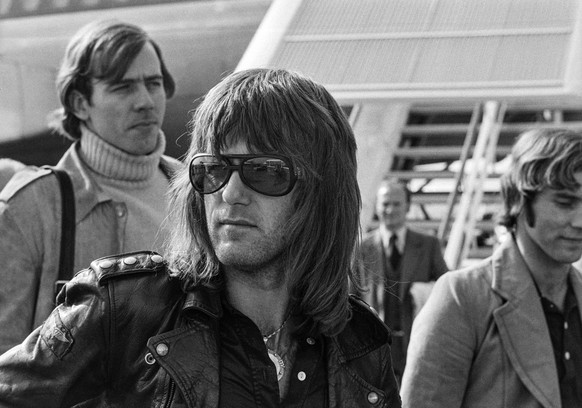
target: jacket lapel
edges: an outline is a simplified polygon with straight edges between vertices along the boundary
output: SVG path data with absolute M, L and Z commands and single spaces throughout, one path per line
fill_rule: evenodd
M 187 294 L 182 310 L 183 318 L 178 320 L 177 328 L 149 339 L 148 344 L 149 349 L 158 362 L 168 373 L 180 390 L 181 394 L 189 408 L 217 408 L 219 400 L 219 360 L 218 339 L 216 335 L 218 328 L 209 331 L 208 326 L 216 326 L 222 313 L 219 295 L 210 293 L 204 290 L 196 290 Z M 158 353 L 160 344 L 165 354 Z M 193 343 L 201 346 L 192 348 Z
M 493 290 L 506 299 L 505 303 L 493 312 L 503 346 L 515 371 L 525 386 L 538 401 L 546 408 L 560 408 L 560 393 L 553 350 L 543 310 L 531 275 L 521 256 L 513 239 L 508 239 L 493 256 Z
M 569 277 L 575 294 L 579 310 L 579 315 L 582 308 L 582 272 L 573 267 L 572 267 L 570 271 Z
M 368 306 L 352 304 L 353 308 L 353 316 L 340 334 L 333 337 L 325 337 L 326 363 L 327 372 L 329 408 L 354 407 L 354 408 L 362 406 L 368 407 L 372 405 L 366 397 L 371 393 L 376 394 L 379 398 L 374 407 L 388 407 L 389 399 L 394 396 L 386 389 L 380 389 L 369 383 L 369 377 L 351 370 L 349 366 L 352 361 L 362 359 L 369 362 L 369 355 L 383 346 L 389 343 L 389 334 L 385 326 L 372 314 L 367 310 Z M 367 366 L 373 367 L 377 360 L 375 357 Z M 386 361 L 377 361 L 378 366 L 385 367 Z M 380 374 L 373 370 L 374 375 L 394 375 L 391 369 L 389 374 Z M 397 394 L 397 387 L 394 379 L 394 393 Z

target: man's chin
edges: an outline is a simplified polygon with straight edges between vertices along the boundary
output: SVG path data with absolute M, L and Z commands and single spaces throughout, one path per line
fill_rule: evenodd
M 140 135 L 133 140 L 135 140 L 133 148 L 133 154 L 138 155 L 146 155 L 150 154 L 155 151 L 158 145 L 158 131 L 157 133 L 153 133 L 144 137 L 144 135 Z

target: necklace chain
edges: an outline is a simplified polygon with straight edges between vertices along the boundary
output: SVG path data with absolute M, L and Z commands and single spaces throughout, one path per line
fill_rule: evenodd
M 271 333 L 267 335 L 263 335 L 263 339 L 264 343 L 267 343 L 268 340 L 277 334 L 283 329 L 290 317 L 290 313 L 285 319 L 281 325 L 281 326 Z
M 274 350 L 270 349 L 267 344 L 268 340 L 277 334 L 283 329 L 290 317 L 292 313 L 289 313 L 281 325 L 281 326 L 271 333 L 267 335 L 263 335 L 263 340 L 266 346 L 269 358 L 275 366 L 277 375 L 277 380 L 281 381 L 285 372 L 285 367 L 286 367 L 284 359 Z

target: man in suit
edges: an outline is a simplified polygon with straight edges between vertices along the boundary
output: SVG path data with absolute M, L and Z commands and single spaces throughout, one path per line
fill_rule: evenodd
M 461 271 L 449 272 L 439 279 L 426 304 L 414 322 L 402 387 L 403 406 L 418 408 L 488 407 L 553 408 L 582 407 L 582 327 L 580 312 L 582 301 L 582 274 L 570 265 L 582 256 L 582 133 L 565 130 L 532 130 L 521 135 L 512 150 L 512 164 L 501 180 L 504 209 L 502 223 L 511 233 L 488 259 Z
M 406 227 L 406 216 L 410 207 L 410 192 L 404 183 L 391 179 L 384 179 L 377 192 L 376 213 L 379 219 L 379 227 L 366 235 L 362 242 L 362 256 L 360 264 L 360 272 L 364 289 L 361 294 L 364 299 L 376 309 L 385 322 L 392 330 L 392 355 L 395 374 L 400 380 L 406 363 L 406 352 L 410 337 L 411 326 L 416 312 L 422 305 L 415 301 L 411 292 L 413 285 L 418 289 L 417 283 L 433 282 L 448 270 L 442 255 L 440 243 L 436 237 L 419 232 Z M 430 284 L 424 287 L 430 289 Z

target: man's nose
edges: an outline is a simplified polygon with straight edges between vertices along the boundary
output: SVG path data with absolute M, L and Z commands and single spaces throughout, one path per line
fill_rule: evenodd
M 136 86 L 135 97 L 135 106 L 137 110 L 144 109 L 149 109 L 153 108 L 154 104 L 153 98 L 150 92 L 145 83 L 141 82 Z
M 231 175 L 227 183 L 222 189 L 222 197 L 225 202 L 231 205 L 236 204 L 245 204 L 249 202 L 249 189 L 243 182 L 239 174 L 238 170 L 233 170 Z
M 384 212 L 388 214 L 390 214 L 394 211 L 395 207 L 392 205 L 388 205 L 384 207 Z

